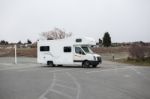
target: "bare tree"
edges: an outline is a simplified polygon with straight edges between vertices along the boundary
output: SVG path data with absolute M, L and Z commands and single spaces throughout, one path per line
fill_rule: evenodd
M 59 39 L 63 39 L 71 36 L 72 35 L 71 31 L 70 33 L 66 33 L 65 31 L 58 28 L 54 28 L 53 30 L 47 32 L 43 32 L 42 31 L 41 36 L 49 40 Z

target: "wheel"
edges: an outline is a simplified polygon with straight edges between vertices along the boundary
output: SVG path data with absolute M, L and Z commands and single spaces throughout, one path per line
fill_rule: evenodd
M 51 67 L 55 66 L 54 65 L 52 61 L 47 61 L 47 65 Z
M 82 67 L 85 68 L 89 68 L 90 66 L 90 62 L 89 61 L 85 61 L 82 63 Z

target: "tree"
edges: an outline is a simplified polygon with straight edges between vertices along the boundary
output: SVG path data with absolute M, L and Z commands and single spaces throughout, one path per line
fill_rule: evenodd
M 27 44 L 32 44 L 31 40 L 28 39 L 27 42 Z
M 5 45 L 9 44 L 8 41 L 2 40 L 0 42 L 1 45 Z
M 65 31 L 58 28 L 54 28 L 53 30 L 47 32 L 43 32 L 41 33 L 42 37 L 46 38 L 48 40 L 61 39 L 63 39 L 71 36 L 73 34 L 71 33 L 66 33 Z
M 103 43 L 104 47 L 107 47 L 111 46 L 111 38 L 108 32 L 105 32 L 103 39 Z
M 20 41 L 16 44 L 22 44 L 22 42 Z
M 102 41 L 99 37 L 99 44 L 102 44 Z

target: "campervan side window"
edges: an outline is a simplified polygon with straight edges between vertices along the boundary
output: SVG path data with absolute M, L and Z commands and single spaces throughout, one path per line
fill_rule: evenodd
M 40 49 L 40 51 L 49 51 L 50 50 L 49 46 L 41 46 Z
M 64 46 L 64 52 L 71 52 L 71 47 L 70 46 L 66 46 L 65 48 Z

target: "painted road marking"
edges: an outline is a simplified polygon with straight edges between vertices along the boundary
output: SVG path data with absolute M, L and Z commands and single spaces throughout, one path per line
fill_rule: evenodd
M 55 84 L 55 86 L 61 87 L 73 90 L 73 91 L 77 89 L 75 88 L 69 87 L 65 85 L 61 84 L 57 84 L 59 83 Z
M 77 94 L 76 99 L 79 99 L 81 91 L 81 87 L 76 78 L 68 72 L 65 73 L 69 76 L 70 76 L 76 85 L 77 87 Z
M 94 73 L 107 71 L 111 71 L 115 70 L 113 71 L 118 70 L 131 69 L 133 67 L 127 67 L 123 68 L 118 68 L 106 69 L 101 70 L 89 71 L 85 73 Z
M 138 71 L 134 68 L 130 68 L 138 74 L 141 75 L 141 72 Z
M 124 75 L 125 78 L 128 78 L 132 76 L 125 74 L 127 75 Z
M 48 89 L 38 98 L 41 99 L 48 99 L 44 96 L 47 94 L 48 94 L 48 93 L 53 87 L 56 81 L 54 80 L 56 80 L 56 76 L 54 72 L 53 75 L 52 83 Z
M 53 80 L 52 80 L 52 83 L 48 89 L 39 97 L 39 99 L 47 99 L 45 96 L 46 96 L 46 94 L 48 94 L 51 91 L 58 94 L 67 97 L 68 99 L 72 99 L 73 97 L 65 93 L 58 90 L 57 90 L 54 89 L 55 86 L 60 86 L 65 88 L 69 88 L 69 89 L 76 90 L 72 88 L 60 84 L 58 84 L 56 82 L 57 79 L 56 79 L 56 75 L 55 72 L 53 72 Z M 63 71 L 64 69 L 60 71 Z M 66 70 L 66 69 L 65 69 Z
M 139 71 L 135 68 L 130 68 L 137 73 L 139 75 L 145 79 L 150 81 L 150 78 L 146 76 Z M 141 68 L 140 66 L 139 68 Z

